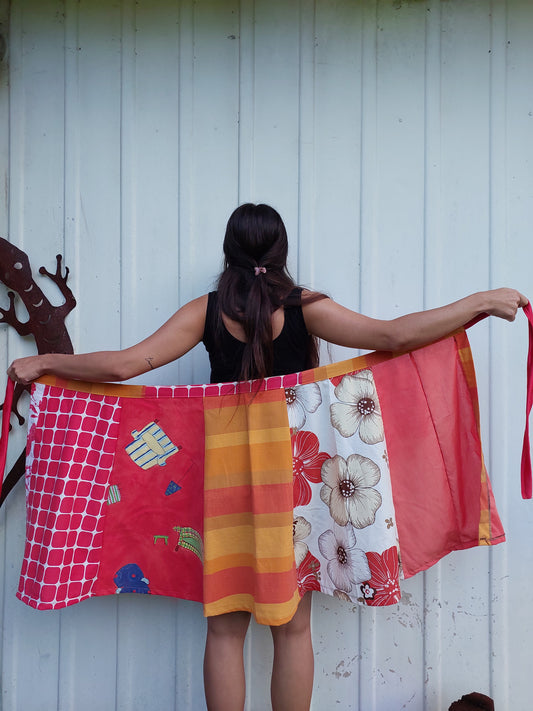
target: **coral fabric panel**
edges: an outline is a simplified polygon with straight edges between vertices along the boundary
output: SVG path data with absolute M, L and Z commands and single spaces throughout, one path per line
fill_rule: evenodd
M 383 411 L 404 576 L 408 577 L 428 568 L 449 552 L 485 543 L 494 544 L 505 539 L 495 508 L 492 512 L 494 523 L 488 540 L 479 541 L 480 523 L 485 514 L 481 506 L 490 486 L 483 461 L 478 423 L 475 381 L 469 383 L 460 357 L 456 338 L 451 337 L 374 366 L 373 371 Z
M 145 397 L 141 399 L 123 398 L 121 420 L 114 465 L 109 481 L 110 491 L 107 504 L 100 569 L 92 594 L 103 595 L 118 592 L 137 592 L 173 596 L 202 601 L 203 463 L 204 439 L 202 398 L 167 398 Z

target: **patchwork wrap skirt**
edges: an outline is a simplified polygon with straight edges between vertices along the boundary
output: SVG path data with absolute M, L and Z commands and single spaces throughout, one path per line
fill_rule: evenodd
M 252 382 L 166 387 L 81 383 L 46 377 L 34 383 L 31 396 L 26 467 L 27 525 L 25 550 L 17 597 L 36 609 L 58 609 L 94 596 L 129 593 L 171 596 L 201 602 L 207 616 L 238 610 L 252 611 L 259 623 L 278 625 L 290 620 L 303 593 L 312 589 L 353 602 L 377 606 L 395 604 L 400 600 L 400 580 L 427 569 L 449 552 L 505 540 L 482 455 L 475 373 L 465 330 L 400 356 L 379 352 L 295 374 Z

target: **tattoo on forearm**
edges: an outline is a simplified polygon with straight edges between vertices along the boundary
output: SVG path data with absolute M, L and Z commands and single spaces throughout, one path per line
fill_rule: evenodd
M 154 369 L 154 367 L 152 363 L 153 357 L 145 357 L 145 359 L 148 364 L 150 368 L 150 369 Z

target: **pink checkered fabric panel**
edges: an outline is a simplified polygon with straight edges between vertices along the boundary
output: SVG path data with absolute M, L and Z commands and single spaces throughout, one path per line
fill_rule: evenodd
M 288 388 L 302 383 L 302 373 L 295 373 L 282 376 L 270 376 L 261 381 L 257 389 L 257 381 L 246 381 L 176 386 L 146 386 L 144 390 L 145 397 L 185 398 L 194 397 L 204 397 L 239 394 L 267 390 L 275 390 L 281 387 Z
M 72 391 L 38 383 L 33 386 L 30 414 L 26 470 L 27 508 L 27 540 L 17 597 L 27 604 L 40 609 L 53 609 L 74 603 L 91 596 L 91 589 L 98 572 L 110 473 L 113 465 L 120 415 L 120 398 Z

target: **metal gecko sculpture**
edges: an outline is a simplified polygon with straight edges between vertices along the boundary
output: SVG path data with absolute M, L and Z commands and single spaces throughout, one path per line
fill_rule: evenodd
M 73 353 L 72 343 L 65 324 L 65 317 L 76 307 L 76 301 L 71 290 L 67 285 L 69 270 L 67 266 L 62 274 L 62 255 L 56 255 L 56 272 L 52 273 L 42 266 L 38 272 L 46 276 L 56 284 L 65 300 L 61 306 L 53 306 L 33 278 L 30 262 L 27 254 L 5 239 L 0 238 L 0 281 L 10 289 L 8 293 L 9 305 L 7 309 L 0 308 L 0 323 L 5 323 L 14 328 L 20 336 L 33 336 L 39 354 L 48 353 Z M 3 482 L 0 507 L 8 494 L 24 473 L 25 461 L 24 449 Z M 24 418 L 17 409 L 21 394 L 30 387 L 16 384 L 11 411 L 15 414 L 21 426 L 24 422 Z M 24 322 L 19 320 L 15 310 L 16 293 L 28 312 L 28 320 Z

